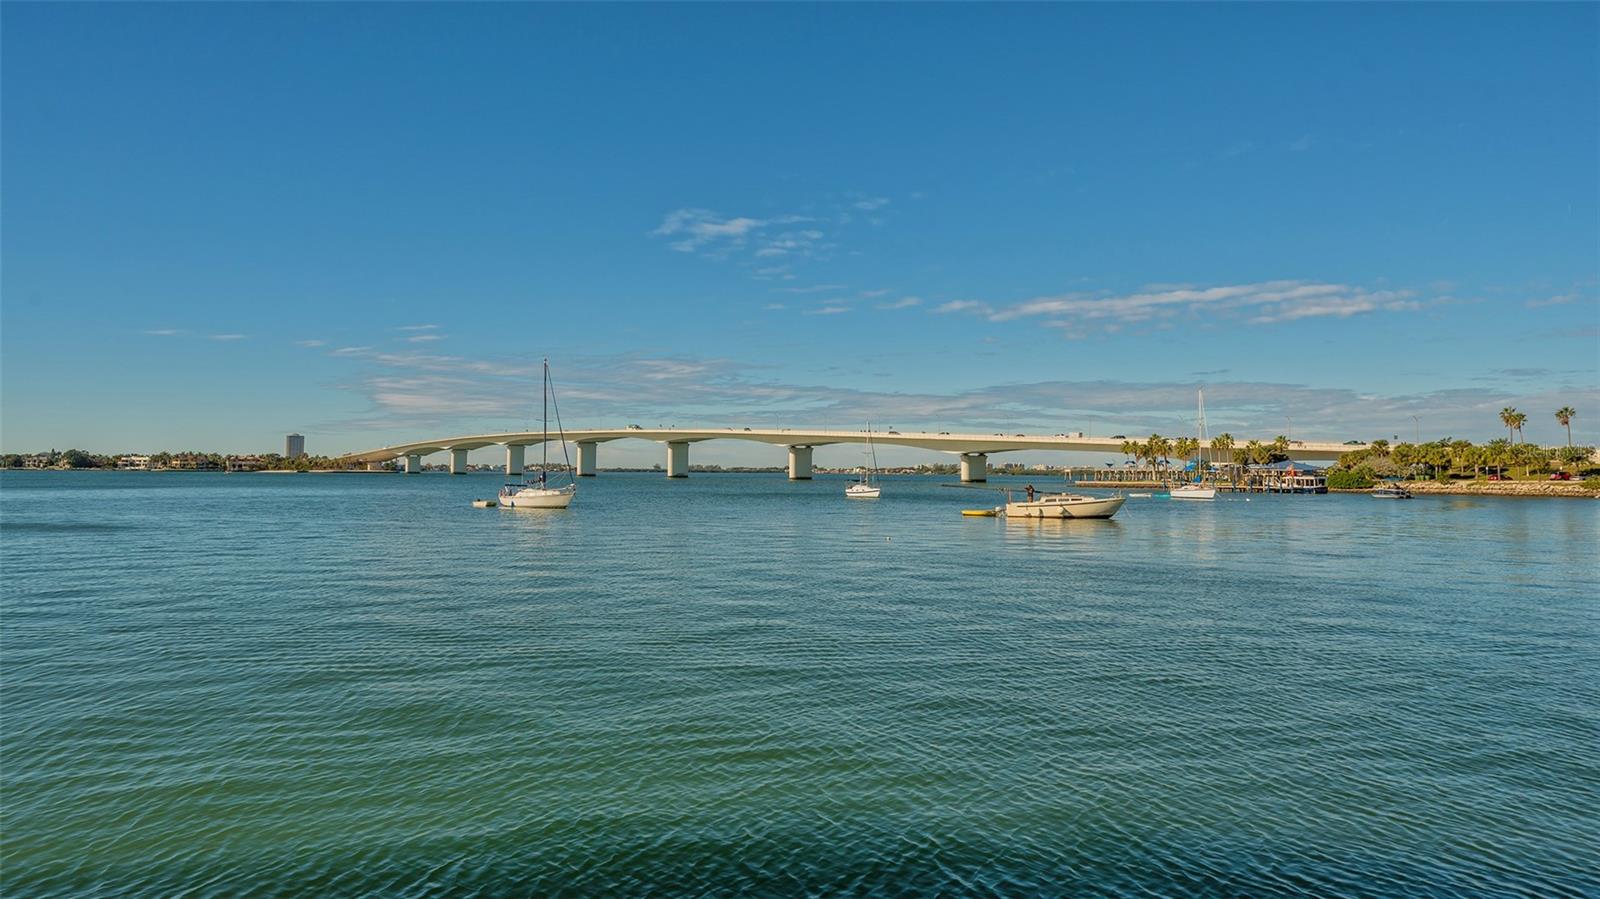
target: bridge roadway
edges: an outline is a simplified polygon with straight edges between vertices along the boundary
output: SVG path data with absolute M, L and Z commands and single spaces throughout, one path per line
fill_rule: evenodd
M 689 474 L 688 445 L 708 440 L 737 439 L 787 447 L 790 479 L 809 479 L 812 475 L 812 455 L 814 447 L 838 444 L 866 444 L 867 431 L 730 428 L 721 429 L 632 428 L 568 430 L 564 437 L 577 446 L 576 474 L 593 477 L 598 471 L 598 444 L 623 439 L 643 439 L 666 445 L 666 477 L 681 478 Z M 962 482 L 986 481 L 988 455 L 994 453 L 1039 450 L 1120 454 L 1124 437 L 1053 436 L 873 431 L 873 442 L 958 454 Z M 441 451 L 449 452 L 451 473 L 465 473 L 468 451 L 494 445 L 506 446 L 506 474 L 523 474 L 526 448 L 545 442 L 542 432 L 510 432 L 456 437 L 384 447 L 341 457 L 344 461 L 372 466 L 400 458 L 408 473 L 420 472 L 422 457 Z M 1293 441 L 1287 452 L 1292 460 L 1336 460 L 1342 453 L 1362 449 L 1366 444 L 1340 444 Z

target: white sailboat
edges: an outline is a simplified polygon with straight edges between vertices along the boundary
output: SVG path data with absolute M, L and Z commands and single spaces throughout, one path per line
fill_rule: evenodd
M 862 499 L 874 499 L 879 498 L 881 491 L 880 485 L 874 480 L 876 468 L 875 448 L 872 442 L 871 422 L 867 423 L 867 433 L 868 451 L 870 458 L 870 465 L 864 470 L 860 480 L 846 488 L 845 494 L 847 498 Z
M 1010 501 L 1008 492 L 1008 501 L 1003 510 L 1008 520 L 1031 518 L 1058 519 L 1110 519 L 1125 504 L 1126 496 L 1103 497 L 1068 493 L 1044 494 L 1022 501 Z
M 1217 494 L 1214 486 L 1206 486 L 1204 480 L 1209 464 L 1207 458 L 1207 431 L 1204 411 L 1203 388 L 1197 392 L 1197 425 L 1199 450 L 1196 462 L 1196 478 L 1193 483 L 1169 489 L 1169 498 L 1185 500 L 1213 500 Z
M 551 487 L 548 482 L 548 433 L 549 415 L 553 398 L 548 359 L 543 364 L 544 406 L 542 456 L 540 470 L 532 480 L 525 474 L 522 484 L 507 484 L 500 490 L 499 501 L 501 505 L 515 508 L 566 509 L 575 497 L 576 489 L 575 479 L 560 487 Z M 557 407 L 558 435 L 561 441 L 564 459 L 567 451 Z M 570 459 L 566 458 L 569 473 L 571 469 Z

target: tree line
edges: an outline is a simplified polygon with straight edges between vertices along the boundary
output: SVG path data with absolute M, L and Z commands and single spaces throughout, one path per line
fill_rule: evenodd
M 258 464 L 262 469 L 304 471 L 346 468 L 345 463 L 331 457 L 321 456 L 302 456 L 292 459 L 276 453 L 252 455 L 232 455 L 194 451 L 152 453 L 149 458 L 149 468 L 156 469 L 194 468 L 226 469 L 230 461 L 237 462 L 244 460 Z M 30 457 L 43 456 L 47 467 L 78 469 L 115 469 L 125 454 L 113 455 L 98 454 L 78 449 L 70 449 L 36 454 L 0 454 L 0 468 L 25 468 Z
M 1287 437 L 1281 435 L 1267 443 L 1251 440 L 1241 445 L 1228 433 L 1224 432 L 1211 439 L 1207 447 L 1212 453 L 1211 462 L 1218 464 L 1251 465 L 1269 464 L 1287 459 L 1291 443 Z M 1153 467 L 1166 467 L 1171 465 L 1173 459 L 1199 458 L 1203 446 L 1198 438 L 1190 437 L 1167 438 L 1153 433 L 1148 440 L 1125 440 L 1119 448 L 1121 453 L 1138 462 L 1146 463 Z

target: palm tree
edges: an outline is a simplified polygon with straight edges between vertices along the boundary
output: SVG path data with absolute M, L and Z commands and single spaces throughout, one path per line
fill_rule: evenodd
M 1215 452 L 1225 454 L 1229 454 L 1234 445 L 1234 440 L 1229 433 L 1225 432 L 1213 438 L 1211 442 L 1211 449 Z
M 1526 413 L 1514 412 L 1512 419 L 1512 426 L 1518 437 L 1523 437 L 1523 443 L 1525 443 L 1525 438 L 1522 434 L 1523 426 L 1527 419 Z
M 1196 455 L 1200 447 L 1198 439 L 1190 437 L 1177 438 L 1173 443 L 1173 453 L 1177 458 L 1184 459 L 1188 459 Z
M 1515 422 L 1515 417 L 1519 414 L 1514 407 L 1504 407 L 1500 413 L 1500 419 L 1507 428 L 1510 437 L 1514 442 L 1516 429 Z
M 1172 442 L 1158 434 L 1153 433 L 1148 443 L 1148 451 L 1151 455 L 1152 465 L 1157 459 L 1166 460 L 1172 452 Z
M 1565 406 L 1555 412 L 1555 417 L 1560 424 L 1566 429 L 1568 441 L 1568 447 L 1572 446 L 1572 442 L 1570 428 L 1570 421 L 1576 415 L 1576 411 L 1570 406 Z

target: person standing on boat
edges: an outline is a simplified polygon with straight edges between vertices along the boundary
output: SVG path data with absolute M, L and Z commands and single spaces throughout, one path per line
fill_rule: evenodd
M 1033 502 L 1035 493 L 1035 489 L 1033 485 L 1030 484 L 1026 486 L 1026 494 L 1028 502 Z

